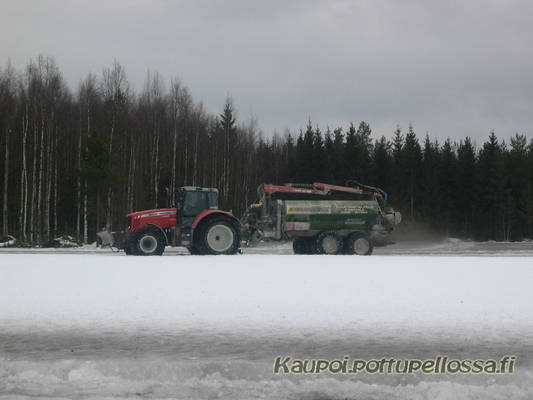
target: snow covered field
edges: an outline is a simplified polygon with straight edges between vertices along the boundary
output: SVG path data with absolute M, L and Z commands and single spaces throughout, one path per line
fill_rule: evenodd
M 302 399 L 533 399 L 533 243 L 472 243 L 450 240 L 435 244 L 395 245 L 377 249 L 372 257 L 328 256 L 294 256 L 286 243 L 245 250 L 245 255 L 224 257 L 188 256 L 180 249 L 169 251 L 162 257 L 127 257 L 120 253 L 94 249 L 36 250 L 24 253 L 11 249 L 0 249 L 0 399 L 25 398 L 125 398 L 246 399 L 257 398 Z M 389 357 L 430 359 L 442 354 L 457 358 L 499 359 L 503 355 L 517 355 L 517 366 L 514 375 L 312 375 L 273 375 L 273 359 L 281 354 L 302 358 L 376 358 Z

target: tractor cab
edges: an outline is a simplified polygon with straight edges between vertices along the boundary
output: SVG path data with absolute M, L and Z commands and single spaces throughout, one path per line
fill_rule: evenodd
M 197 215 L 206 210 L 218 210 L 218 190 L 213 188 L 204 188 L 198 187 L 186 186 L 179 188 L 178 193 L 177 216 L 179 224 L 183 228 L 191 228 Z

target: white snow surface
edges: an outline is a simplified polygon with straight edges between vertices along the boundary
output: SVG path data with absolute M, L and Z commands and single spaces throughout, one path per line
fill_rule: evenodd
M 80 249 L 78 253 L 0 253 L 0 399 L 25 398 L 120 398 L 249 399 L 253 398 L 306 399 L 532 399 L 533 391 L 533 259 L 498 249 L 490 257 L 467 253 L 436 251 L 434 255 L 402 256 L 378 248 L 372 257 L 289 255 L 287 245 L 247 250 L 243 256 L 185 256 L 182 250 L 168 252 L 162 257 L 128 257 L 123 254 Z M 499 358 L 506 354 L 517 355 L 517 369 L 514 375 L 372 375 L 342 376 L 326 374 L 302 376 L 274 375 L 271 367 L 276 356 L 285 354 L 303 358 L 381 357 L 432 358 L 442 353 L 457 358 Z
M 532 322 L 525 317 L 532 316 L 533 292 L 533 264 L 531 258 L 445 257 L 414 257 L 286 256 L 250 255 L 246 256 L 128 257 L 101 256 L 97 258 L 72 255 L 22 255 L 6 254 L 1 256 L 0 282 L 0 314 L 4 320 L 13 320 L 23 324 L 81 325 L 95 323 L 104 326 L 117 324 L 179 324 L 183 326 L 229 326 L 254 327 L 263 325 L 298 326 L 314 326 L 387 322 L 406 325 L 433 324 L 481 323 L 496 327 L 506 323 L 519 324 Z

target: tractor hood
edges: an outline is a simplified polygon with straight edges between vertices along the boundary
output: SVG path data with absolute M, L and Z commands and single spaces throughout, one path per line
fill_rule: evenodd
M 163 208 L 161 209 L 155 209 L 139 211 L 127 214 L 127 217 L 131 217 L 133 219 L 137 218 L 154 217 L 170 214 L 176 213 L 177 209 L 175 208 Z
M 161 209 L 154 209 L 135 212 L 128 214 L 129 224 L 128 231 L 133 232 L 150 225 L 154 225 L 161 229 L 165 229 L 176 225 L 177 218 L 176 212 L 177 208 L 163 208 Z

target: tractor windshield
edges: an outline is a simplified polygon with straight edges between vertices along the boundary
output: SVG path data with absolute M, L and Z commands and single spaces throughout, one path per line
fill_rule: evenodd
M 186 193 L 185 200 L 183 206 L 183 213 L 185 217 L 190 217 L 195 216 L 207 208 L 206 196 L 206 192 L 196 191 L 190 191 Z
M 207 209 L 218 209 L 218 199 L 217 192 L 210 192 L 203 190 L 196 191 L 186 191 L 185 193 L 183 205 L 183 217 L 193 217 L 197 215 L 203 211 Z

